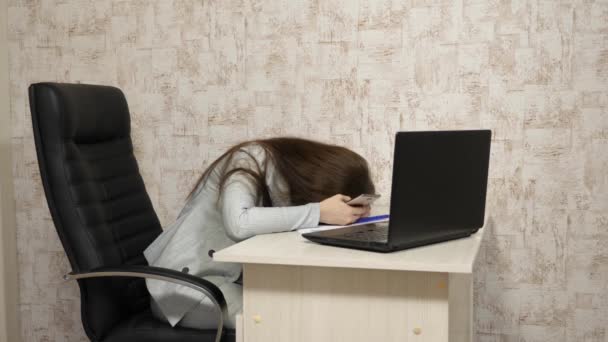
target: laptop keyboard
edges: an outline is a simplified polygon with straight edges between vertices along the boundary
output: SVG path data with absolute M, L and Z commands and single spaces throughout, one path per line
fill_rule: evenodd
M 343 235 L 346 238 L 353 240 L 363 241 L 380 242 L 386 242 L 388 239 L 388 227 L 384 226 L 385 227 L 380 227 L 368 228 L 353 232 L 350 232 Z

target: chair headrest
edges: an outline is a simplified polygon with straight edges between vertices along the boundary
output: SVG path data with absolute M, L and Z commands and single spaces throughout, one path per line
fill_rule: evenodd
M 124 95 L 121 90 L 115 87 L 96 85 L 60 83 L 39 83 L 31 85 L 30 90 L 35 97 L 38 113 L 56 121 L 59 136 L 72 140 L 77 143 L 93 143 L 127 137 L 130 133 L 130 117 L 127 103 Z

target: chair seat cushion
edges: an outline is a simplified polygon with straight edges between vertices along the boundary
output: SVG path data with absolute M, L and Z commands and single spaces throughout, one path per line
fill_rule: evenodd
M 200 330 L 178 327 L 173 328 L 168 324 L 160 321 L 155 318 L 149 310 L 136 314 L 120 323 L 103 339 L 103 342 L 207 342 L 205 341 L 213 342 L 216 334 L 216 330 Z M 226 329 L 221 342 L 235 342 L 235 331 Z

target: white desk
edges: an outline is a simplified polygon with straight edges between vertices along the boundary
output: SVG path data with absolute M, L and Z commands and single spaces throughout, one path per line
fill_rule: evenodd
M 472 341 L 472 269 L 482 239 L 484 228 L 471 237 L 387 254 L 324 246 L 310 242 L 296 232 L 260 235 L 215 253 L 214 261 L 243 263 L 244 304 L 242 325 L 244 341 L 284 342 L 335 341 L 406 341 L 451 342 Z

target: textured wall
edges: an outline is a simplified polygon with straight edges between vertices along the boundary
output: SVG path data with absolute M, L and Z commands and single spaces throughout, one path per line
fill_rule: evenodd
M 9 108 L 9 88 L 7 34 L 7 0 L 0 0 L 0 137 L 0 342 L 16 341 L 19 335 L 17 316 L 13 314 L 19 308 L 16 293 L 18 292 L 16 238 L 15 203 L 14 199 L 11 151 L 11 116 Z
M 344 144 L 362 153 L 371 163 L 384 200 L 388 199 L 393 136 L 396 130 L 419 129 L 493 128 L 494 134 L 488 211 L 496 222 L 482 251 L 476 279 L 476 328 L 479 341 L 608 341 L 608 44 L 608 1 L 485 0 L 132 0 L 9 0 L 9 25 L 14 167 L 17 207 L 22 329 L 25 341 L 73 341 L 82 339 L 77 287 L 59 280 L 69 268 L 51 223 L 39 179 L 33 145 L 26 91 L 29 82 L 48 80 L 89 82 L 117 85 L 125 91 L 132 111 L 134 147 L 150 194 L 164 225 L 174 218 L 196 176 L 224 147 L 244 139 L 289 134 Z

